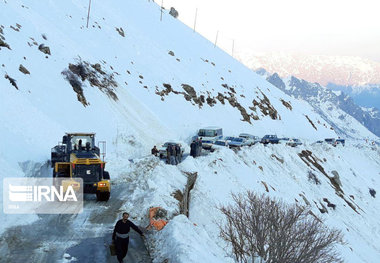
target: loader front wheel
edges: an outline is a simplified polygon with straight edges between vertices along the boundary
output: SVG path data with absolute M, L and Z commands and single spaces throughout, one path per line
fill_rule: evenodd
M 96 193 L 97 201 L 108 201 L 110 197 L 110 192 L 98 192 Z

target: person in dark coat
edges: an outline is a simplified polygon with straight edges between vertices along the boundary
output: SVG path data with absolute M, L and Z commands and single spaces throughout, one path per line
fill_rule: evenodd
M 169 149 L 171 149 L 171 145 L 169 144 L 167 147 L 166 151 L 167 153 L 166 157 L 167 157 L 166 163 L 169 164 L 170 164 L 170 154 L 171 150 Z
M 196 149 L 197 151 L 196 147 L 196 143 L 194 139 L 190 145 L 190 157 L 191 155 L 194 159 L 196 156 Z
M 159 152 L 159 151 L 156 147 L 155 145 L 151 150 L 151 154 L 157 156 Z
M 195 141 L 196 145 L 196 156 L 200 156 L 201 155 L 202 145 L 202 138 L 197 138 L 196 143 Z
M 181 161 L 181 148 L 180 146 L 176 144 L 175 146 L 176 154 L 176 165 L 178 165 Z
M 176 163 L 176 152 L 175 145 L 170 145 L 169 148 L 169 153 L 170 157 L 169 158 L 169 162 L 171 165 L 175 165 Z
M 122 216 L 122 219 L 118 220 L 114 228 L 112 239 L 115 244 L 117 258 L 119 262 L 123 262 L 124 257 L 127 255 L 129 242 L 129 236 L 130 228 L 131 228 L 138 233 L 143 237 L 144 235 L 140 229 L 134 224 L 130 221 L 128 220 L 129 216 L 129 214 L 125 212 L 124 212 Z

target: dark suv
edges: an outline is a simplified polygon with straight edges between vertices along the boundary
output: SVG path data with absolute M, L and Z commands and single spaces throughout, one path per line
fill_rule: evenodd
M 275 135 L 266 135 L 261 139 L 261 143 L 266 144 L 270 144 L 268 143 L 274 144 L 278 144 L 279 142 L 279 138 Z

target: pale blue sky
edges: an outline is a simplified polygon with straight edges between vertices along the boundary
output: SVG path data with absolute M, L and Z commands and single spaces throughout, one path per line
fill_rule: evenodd
M 338 55 L 360 56 L 380 61 L 380 22 L 379 18 L 380 0 L 320 0 L 316 1 L 312 0 L 164 0 L 164 5 L 167 9 L 173 6 L 179 11 L 179 19 L 192 28 L 194 23 L 195 9 L 198 8 L 197 31 L 214 42 L 217 30 L 219 30 L 218 45 L 230 52 L 232 45 L 232 39 L 235 39 L 235 50 L 240 51 L 247 48 L 257 52 L 276 51 L 300 51 L 304 53 Z M 161 0 L 156 0 L 157 4 L 161 4 Z

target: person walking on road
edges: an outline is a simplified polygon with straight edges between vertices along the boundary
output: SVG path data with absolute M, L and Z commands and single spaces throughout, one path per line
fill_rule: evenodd
M 119 262 L 123 262 L 124 257 L 127 255 L 129 242 L 129 236 L 130 228 L 131 228 L 138 233 L 143 237 L 144 235 L 140 229 L 133 223 L 129 220 L 128 221 L 129 215 L 127 212 L 123 212 L 122 219 L 118 220 L 114 228 L 112 239 L 115 245 L 117 258 Z

